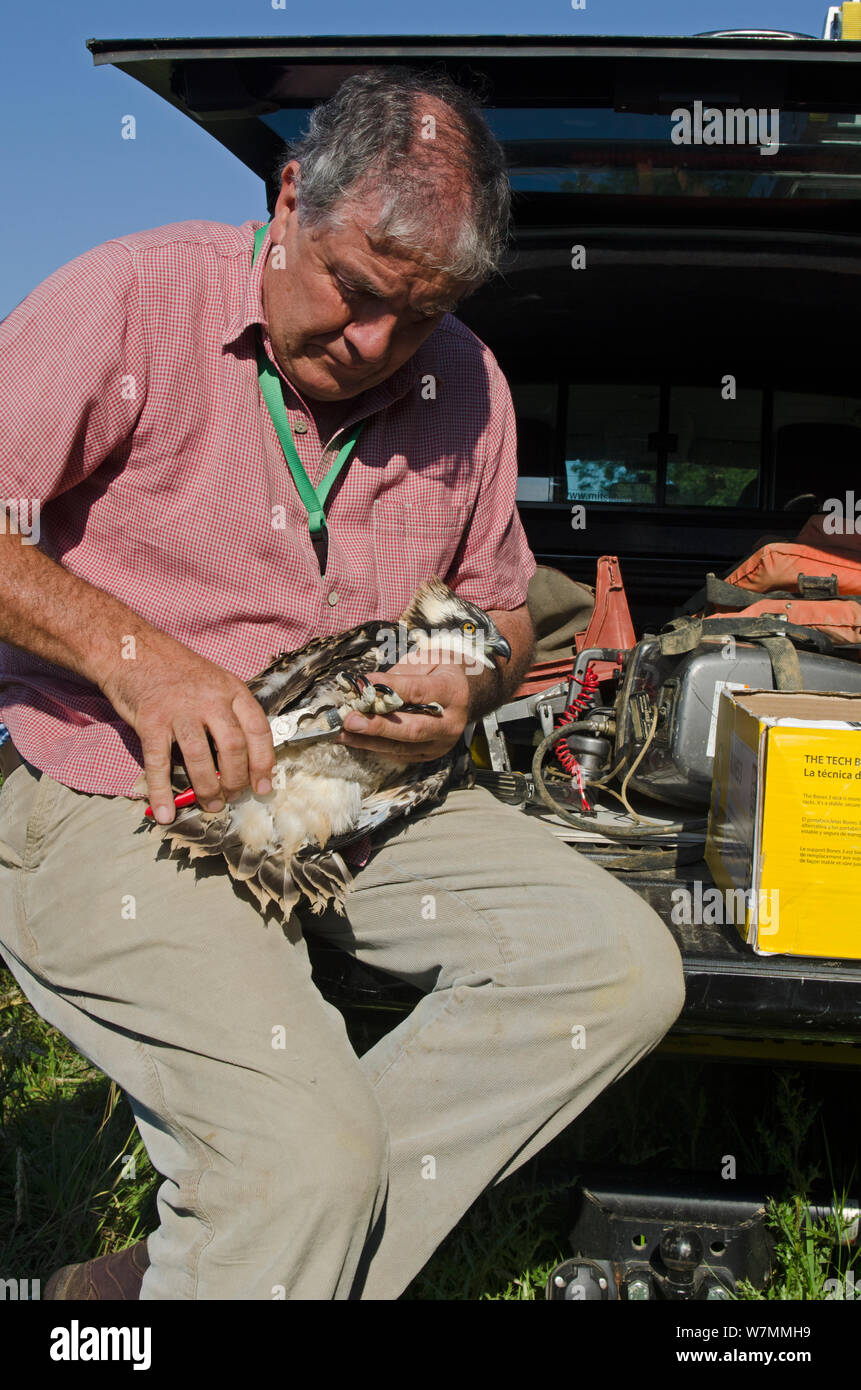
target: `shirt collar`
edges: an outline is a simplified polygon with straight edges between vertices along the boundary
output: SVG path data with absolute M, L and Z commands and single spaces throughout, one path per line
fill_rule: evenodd
M 258 256 L 252 268 L 251 261 L 255 231 L 264 223 L 249 223 L 251 234 L 248 251 L 248 272 L 243 287 L 238 310 L 226 327 L 222 342 L 226 348 L 235 343 L 246 330 L 260 326 L 268 336 L 268 325 L 263 307 L 262 294 L 263 272 L 272 242 L 268 227 Z M 389 377 L 363 394 L 361 414 L 369 413 L 391 403 L 405 395 L 415 383 L 421 370 L 418 359 L 421 353 L 421 348 Z M 275 363 L 276 370 L 299 396 L 298 391 Z
M 263 273 L 271 243 L 271 237 L 268 227 L 259 256 L 252 267 L 251 263 L 254 236 L 260 225 L 267 225 L 250 223 L 251 234 L 248 250 L 247 271 L 237 311 L 226 327 L 223 337 L 223 343 L 225 347 L 232 345 L 246 329 L 257 324 L 267 327 L 262 298 L 262 287 Z

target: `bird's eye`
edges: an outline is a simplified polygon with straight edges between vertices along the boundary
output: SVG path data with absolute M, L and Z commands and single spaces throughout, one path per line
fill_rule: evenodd
M 465 621 L 462 627 L 463 632 L 470 635 L 476 631 L 476 627 L 475 624 L 469 621 Z

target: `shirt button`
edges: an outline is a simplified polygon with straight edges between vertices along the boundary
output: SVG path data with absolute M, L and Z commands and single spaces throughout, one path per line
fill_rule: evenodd
M 330 605 L 333 606 L 337 604 L 339 596 L 335 590 L 329 592 L 327 596 L 327 600 Z
M 303 435 L 307 433 L 309 428 L 308 424 L 305 420 L 300 418 L 293 426 L 294 431 L 296 434 Z

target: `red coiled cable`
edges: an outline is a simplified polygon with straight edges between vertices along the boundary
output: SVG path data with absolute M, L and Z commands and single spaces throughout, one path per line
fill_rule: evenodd
M 557 717 L 556 727 L 559 728 L 568 723 L 575 722 L 595 704 L 599 694 L 599 681 L 591 661 L 582 677 L 573 677 L 582 688 L 562 714 Z M 569 749 L 566 740 L 562 738 L 555 748 L 556 759 L 577 784 L 583 810 L 587 812 L 593 811 L 585 795 L 579 762 Z

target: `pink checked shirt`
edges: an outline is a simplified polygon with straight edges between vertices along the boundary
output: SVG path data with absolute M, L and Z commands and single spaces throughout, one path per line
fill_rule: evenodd
M 39 505 L 40 547 L 65 568 L 123 601 L 151 624 L 245 680 L 264 667 L 275 654 L 373 617 L 397 618 L 420 580 L 435 573 L 486 610 L 522 605 L 535 564 L 516 511 L 516 437 L 510 392 L 492 353 L 457 318 L 447 315 L 417 353 L 388 380 L 358 396 L 343 425 L 368 417 L 353 455 L 326 503 L 330 553 L 321 577 L 301 502 L 259 391 L 255 352 L 259 324 L 271 358 L 260 289 L 270 239 L 251 269 L 254 221 L 238 227 L 194 220 L 116 239 L 79 256 L 43 282 L 0 326 L 0 504 Z M 22 650 L 0 645 L 0 714 L 23 758 L 67 786 L 94 793 L 129 795 L 142 767 L 139 740 L 95 686 Z M 307 404 L 285 379 L 285 400 L 299 455 L 314 485 L 327 473 L 339 441 L 320 440 Z

